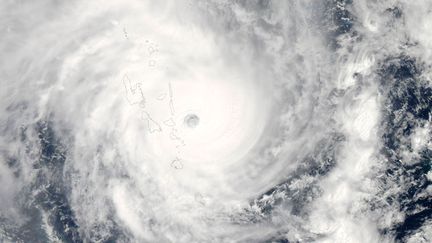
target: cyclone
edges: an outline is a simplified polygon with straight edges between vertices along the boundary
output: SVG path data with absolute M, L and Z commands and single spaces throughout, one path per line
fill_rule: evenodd
M 27 1 L 4 0 L 0 5 L 0 164 L 0 242 L 7 242 L 304 242 L 432 242 L 432 154 L 431 17 L 432 3 L 428 1 L 387 0 L 383 1 L 361 0 L 218 1 L 128 0 L 57 1 L 53 0 Z

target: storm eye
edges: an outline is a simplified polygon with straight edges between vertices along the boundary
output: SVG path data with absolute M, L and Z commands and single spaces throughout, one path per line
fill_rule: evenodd
M 198 116 L 194 114 L 188 114 L 184 119 L 184 123 L 187 127 L 192 128 L 196 128 L 194 127 L 198 126 L 200 120 Z

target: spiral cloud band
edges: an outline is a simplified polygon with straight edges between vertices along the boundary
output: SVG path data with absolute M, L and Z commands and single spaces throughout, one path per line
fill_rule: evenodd
M 0 242 L 345 242 L 432 242 L 432 112 L 432 2 L 428 0 L 359 0 L 217 1 L 185 0 L 179 1 L 111 0 L 107 1 L 3 0 L 0 6 Z

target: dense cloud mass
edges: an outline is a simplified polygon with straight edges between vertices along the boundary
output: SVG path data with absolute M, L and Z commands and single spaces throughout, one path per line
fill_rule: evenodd
M 0 8 L 0 242 L 255 242 L 259 243 L 316 242 L 398 242 L 423 243 L 432 242 L 432 0 L 337 0 L 237 1 L 165 0 L 161 1 L 125 0 L 60 1 L 56 0 L 2 0 Z

